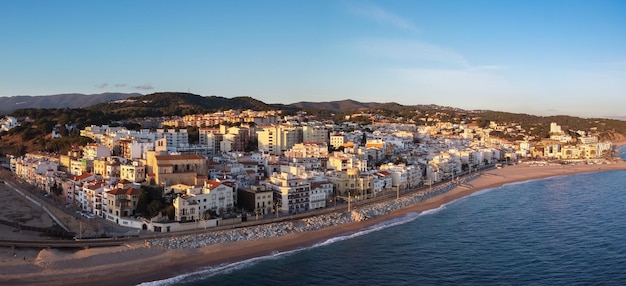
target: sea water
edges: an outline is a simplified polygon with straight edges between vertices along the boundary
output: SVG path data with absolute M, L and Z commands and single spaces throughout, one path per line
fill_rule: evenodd
M 358 285 L 626 285 L 626 171 L 606 171 L 554 177 L 506 185 L 499 188 L 482 191 L 427 212 L 409 214 L 402 218 L 388 221 L 358 233 L 333 239 L 312 247 L 203 270 L 161 281 L 152 282 L 148 285 Z

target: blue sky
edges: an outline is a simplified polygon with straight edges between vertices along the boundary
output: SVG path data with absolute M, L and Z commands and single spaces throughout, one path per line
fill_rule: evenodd
M 292 103 L 300 101 L 328 101 L 350 99 L 366 102 L 397 102 L 401 104 L 437 104 L 469 109 L 486 109 L 546 115 L 564 114 L 588 117 L 597 116 L 626 116 L 626 1 L 414 1 L 106 1 L 25 1 L 0 1 L 0 96 L 74 93 L 187 91 L 205 96 L 216 95 L 225 97 L 250 96 L 268 103 Z

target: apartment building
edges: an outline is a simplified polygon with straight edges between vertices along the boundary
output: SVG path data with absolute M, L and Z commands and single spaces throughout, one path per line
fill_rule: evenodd
M 153 151 L 147 152 L 146 169 L 147 174 L 150 174 L 154 182 L 151 182 L 158 185 L 170 185 L 180 183 L 191 185 L 196 185 L 198 175 L 207 175 L 207 164 L 205 159 L 199 155 L 167 155 Z
M 243 208 L 248 211 L 259 215 L 263 215 L 270 214 L 274 212 L 274 207 L 273 190 L 268 188 L 266 185 L 253 185 L 245 188 L 241 188 L 237 190 L 238 196 L 237 205 Z
M 142 162 L 138 161 L 130 161 L 124 164 L 120 164 L 120 174 L 119 176 L 121 180 L 125 180 L 136 183 L 140 183 L 146 181 L 146 172 L 145 167 Z
M 199 193 L 191 193 L 181 194 L 174 199 L 173 203 L 175 210 L 175 219 L 178 221 L 192 221 L 196 219 L 208 217 L 211 212 L 221 216 L 226 211 L 234 207 L 235 200 L 234 187 L 229 184 L 210 180 L 205 182 L 204 186 Z M 196 189 L 190 189 L 190 191 L 194 191 Z
M 135 188 L 127 185 L 123 187 L 119 186 L 113 189 L 103 192 L 103 199 L 107 202 L 103 204 L 104 214 L 106 219 L 114 221 L 118 223 L 117 219 L 121 217 L 128 217 L 136 215 L 136 209 L 141 191 L 139 188 Z
M 347 143 L 347 139 L 345 135 L 337 133 L 330 135 L 330 145 L 334 148 L 336 149 L 340 147 L 344 146 L 345 143 Z
M 301 212 L 308 211 L 310 206 L 310 195 L 311 185 L 309 181 L 287 172 L 281 172 L 279 173 L 275 173 L 270 176 L 267 183 L 268 188 L 274 191 L 274 196 L 278 204 L 280 211 L 292 214 Z
M 111 156 L 111 152 L 109 148 L 101 144 L 97 143 L 88 143 L 83 149 L 83 158 L 85 159 L 92 160 L 96 159 L 105 158 Z
M 302 142 L 302 128 L 299 126 L 277 125 L 273 125 L 269 126 L 263 126 L 261 130 L 257 130 L 258 142 L 258 147 L 259 151 L 275 155 L 283 155 L 283 153 L 291 148 L 296 144 Z
M 309 142 L 305 142 L 303 143 L 297 143 L 290 149 L 284 153 L 285 156 L 291 158 L 328 158 L 328 145 L 324 142 L 325 143 Z
M 329 133 L 327 129 L 323 126 L 318 126 L 304 125 L 306 126 L 302 126 L 303 139 L 303 142 L 309 142 L 322 143 L 327 144 L 329 139 Z

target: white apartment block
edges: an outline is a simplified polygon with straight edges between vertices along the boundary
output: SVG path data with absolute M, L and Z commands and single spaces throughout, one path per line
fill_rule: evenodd
M 174 149 L 179 146 L 185 144 L 189 144 L 188 135 L 187 130 L 185 129 L 173 130 L 175 129 L 169 129 L 166 131 L 163 129 L 157 129 L 157 135 L 162 134 L 164 139 L 165 138 L 166 138 L 167 146 L 168 150 L 173 149 Z
M 283 172 L 272 174 L 267 183 L 268 188 L 274 191 L 275 195 L 279 201 L 280 211 L 290 213 L 290 214 L 308 211 L 310 206 L 310 196 L 311 184 L 308 180 L 300 178 L 290 173 Z
M 102 218 L 103 211 L 102 202 L 102 194 L 105 189 L 106 184 L 101 181 L 92 181 L 84 183 L 83 188 L 79 190 L 79 200 L 80 206 L 85 212 L 92 213 Z
M 109 157 L 111 156 L 111 152 L 109 148 L 101 144 L 97 143 L 88 143 L 83 149 L 83 158 L 90 160 L 99 159 Z
M 6 116 L 0 120 L 0 131 L 7 131 L 19 125 L 17 119 L 13 117 L 9 116 Z
M 78 176 L 80 176 L 83 172 L 83 160 L 81 159 L 71 159 L 70 164 L 69 170 L 71 175 Z
M 234 189 L 233 187 L 218 181 L 207 181 L 202 189 L 200 193 L 190 193 L 181 195 L 174 199 L 175 215 L 177 221 L 192 221 L 205 215 L 205 212 L 212 211 L 219 215 L 228 209 L 234 207 Z M 196 189 L 191 189 L 188 191 L 193 191 Z
M 330 136 L 330 145 L 335 149 L 340 147 L 347 143 L 347 139 L 345 135 L 341 134 L 333 134 L 331 135 Z
M 302 142 L 299 138 L 301 138 L 302 132 L 301 127 L 296 126 L 274 125 L 261 127 L 263 128 L 257 131 L 258 141 L 258 147 L 259 151 L 275 155 L 281 155 L 296 144 Z
M 325 143 L 307 142 L 302 143 L 298 143 L 294 145 L 291 149 L 284 153 L 286 157 L 293 158 L 328 158 L 328 145 Z
M 593 144 L 598 143 L 598 138 L 595 136 L 587 136 L 583 137 L 579 137 L 579 140 L 581 144 Z
M 555 122 L 551 122 L 550 127 L 550 133 L 553 134 L 562 134 L 563 132 L 560 126 Z
M 220 135 L 223 133 L 221 133 L 219 128 L 201 128 L 198 130 L 199 134 L 199 144 L 204 145 L 210 145 L 208 138 L 208 136 L 220 134 Z
M 175 130 L 173 129 L 157 129 L 155 133 L 147 129 L 143 129 L 139 131 L 129 130 L 123 127 L 111 127 L 107 125 L 99 126 L 92 125 L 87 127 L 80 131 L 81 136 L 92 138 L 97 143 L 101 143 L 105 146 L 111 149 L 118 144 L 118 141 L 125 139 L 144 140 L 148 140 L 151 142 L 155 142 L 159 139 L 166 138 L 167 147 L 176 147 L 182 144 L 188 144 L 188 134 L 186 129 Z
M 380 166 L 380 170 L 387 172 L 391 175 L 392 187 L 396 188 L 405 189 L 409 187 L 409 173 L 407 169 L 406 169 L 404 165 L 396 165 L 389 163 L 390 164 Z
M 303 137 L 303 142 L 328 143 L 328 131 L 322 126 L 304 126 L 302 127 Z
M 133 139 L 126 145 L 122 146 L 123 150 L 123 156 L 128 159 L 145 159 L 145 155 L 147 151 L 154 151 L 155 147 L 155 143 L 149 139 Z
M 184 222 L 190 221 L 194 221 L 206 217 L 202 212 L 201 214 L 200 206 L 200 202 L 204 199 L 202 195 L 197 196 L 193 195 L 183 194 L 176 197 L 173 201 L 173 205 L 175 209 L 175 221 Z
M 358 158 L 361 157 L 353 154 L 348 154 L 341 152 L 333 152 L 328 159 L 327 168 L 337 171 L 344 171 L 355 168 L 364 173 L 367 169 L 367 160 Z
M 317 209 L 326 207 L 326 203 L 328 198 L 333 194 L 333 183 L 326 181 L 320 182 L 311 182 L 310 186 L 310 190 L 309 197 L 310 197 L 309 204 L 309 210 Z
M 223 134 L 219 133 L 219 130 L 215 129 L 200 129 L 199 142 L 200 145 L 205 145 L 212 149 L 212 155 L 218 155 L 221 151 L 221 143 L 224 139 Z
M 135 161 L 136 162 L 131 162 L 127 164 L 120 164 L 120 179 L 129 181 L 135 183 L 140 183 L 145 181 L 146 177 L 146 169 L 141 162 Z

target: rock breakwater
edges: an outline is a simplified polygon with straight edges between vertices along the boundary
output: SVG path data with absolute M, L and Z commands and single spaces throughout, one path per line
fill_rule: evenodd
M 157 238 L 146 240 L 146 245 L 150 247 L 154 247 L 168 250 L 172 249 L 191 248 L 198 248 L 221 243 L 245 240 L 252 240 L 282 236 L 290 233 L 316 230 L 342 224 L 364 220 L 388 214 L 396 210 L 408 207 L 423 201 L 429 198 L 442 194 L 451 190 L 459 185 L 477 178 L 480 174 L 475 174 L 459 179 L 458 181 L 445 183 L 436 187 L 431 190 L 422 190 L 408 194 L 397 199 L 393 199 L 382 202 L 367 204 L 354 209 L 350 212 L 336 212 L 295 220 L 238 228 L 227 230 L 214 231 L 189 235 L 185 235 L 163 238 Z

